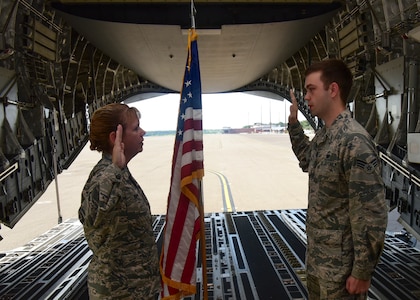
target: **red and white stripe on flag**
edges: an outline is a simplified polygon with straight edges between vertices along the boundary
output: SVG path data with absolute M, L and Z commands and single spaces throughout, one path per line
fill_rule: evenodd
M 201 100 L 201 88 L 200 71 L 198 58 L 197 37 L 195 30 L 191 29 L 189 34 L 188 49 L 188 54 L 181 95 L 177 128 L 172 163 L 171 183 L 170 187 L 160 263 L 162 282 L 162 299 L 176 299 L 196 293 L 196 280 L 197 244 L 200 238 L 201 222 L 199 205 L 201 205 L 201 199 L 200 181 L 204 174 L 203 161 L 202 105 Z

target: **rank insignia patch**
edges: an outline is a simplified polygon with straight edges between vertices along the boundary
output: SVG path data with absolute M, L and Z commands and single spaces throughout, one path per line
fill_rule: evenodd
M 362 169 L 367 173 L 369 174 L 374 172 L 375 169 L 378 164 L 378 160 L 376 159 L 370 162 L 368 162 L 361 160 L 358 159 L 356 162 L 356 166 Z

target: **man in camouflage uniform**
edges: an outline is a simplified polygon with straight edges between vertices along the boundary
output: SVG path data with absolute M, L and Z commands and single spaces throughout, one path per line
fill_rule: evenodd
M 305 76 L 306 99 L 312 114 L 322 119 L 325 124 L 310 142 L 297 119 L 297 102 L 292 90 L 290 93 L 292 101 L 288 128 L 293 150 L 303 171 L 308 172 L 309 178 L 309 189 L 306 225 L 307 241 L 306 263 L 307 275 L 307 286 L 310 299 L 366 299 L 372 275 L 383 250 L 388 210 L 385 199 L 383 182 L 381 176 L 381 167 L 377 152 L 370 136 L 360 124 L 352 118 L 350 111 L 346 109 L 347 98 L 350 92 L 352 81 L 351 73 L 342 61 L 331 59 L 314 64 L 307 69 Z
M 90 299 L 157 299 L 160 288 L 160 280 L 157 248 L 152 227 L 152 218 L 148 201 L 142 190 L 127 168 L 127 164 L 137 153 L 142 151 L 144 130 L 139 127 L 139 115 L 138 111 L 123 104 L 111 104 L 97 110 L 92 118 L 90 135 L 91 149 L 103 152 L 102 158 L 92 170 L 82 192 L 82 200 L 79 212 L 79 218 L 83 226 L 87 242 L 93 254 L 88 270 L 88 286 Z

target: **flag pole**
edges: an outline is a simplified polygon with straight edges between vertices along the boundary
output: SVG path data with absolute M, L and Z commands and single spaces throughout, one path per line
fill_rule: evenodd
M 199 180 L 199 208 L 201 228 L 200 233 L 200 247 L 201 251 L 202 269 L 202 275 L 203 297 L 204 300 L 208 300 L 208 288 L 207 269 L 206 254 L 205 231 L 204 212 L 204 208 L 202 188 L 202 180 Z M 195 12 L 196 12 L 193 0 L 191 0 L 191 28 L 195 30 Z
M 202 180 L 199 181 L 200 192 L 199 207 L 201 223 L 200 238 L 201 259 L 202 261 L 202 277 L 203 295 L 203 299 L 206 300 L 208 299 L 208 285 L 207 272 L 206 253 L 205 232 L 204 211 L 203 199 L 202 186 Z
M 195 12 L 196 12 L 193 0 L 191 0 L 191 28 L 194 29 L 195 29 Z

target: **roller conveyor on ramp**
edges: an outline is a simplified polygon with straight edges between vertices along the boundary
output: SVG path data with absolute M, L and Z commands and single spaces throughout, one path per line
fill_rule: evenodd
M 207 214 L 205 218 L 206 256 L 209 299 L 306 299 L 304 263 L 305 245 L 305 210 L 267 210 L 244 212 Z M 82 227 L 77 219 L 70 219 L 58 225 L 26 245 L 3 254 L 0 260 L 0 299 L 87 299 L 86 282 L 87 268 L 91 255 L 83 235 Z M 369 299 L 408 299 L 420 299 L 420 251 L 410 245 L 410 242 L 403 233 L 389 233 L 387 237 L 384 252 L 374 276 L 369 294 Z M 165 218 L 163 215 L 154 216 L 154 230 L 159 247 Z M 199 257 L 197 285 L 201 292 L 201 256 Z M 184 298 L 194 300 L 203 299 L 200 292 L 193 296 Z

